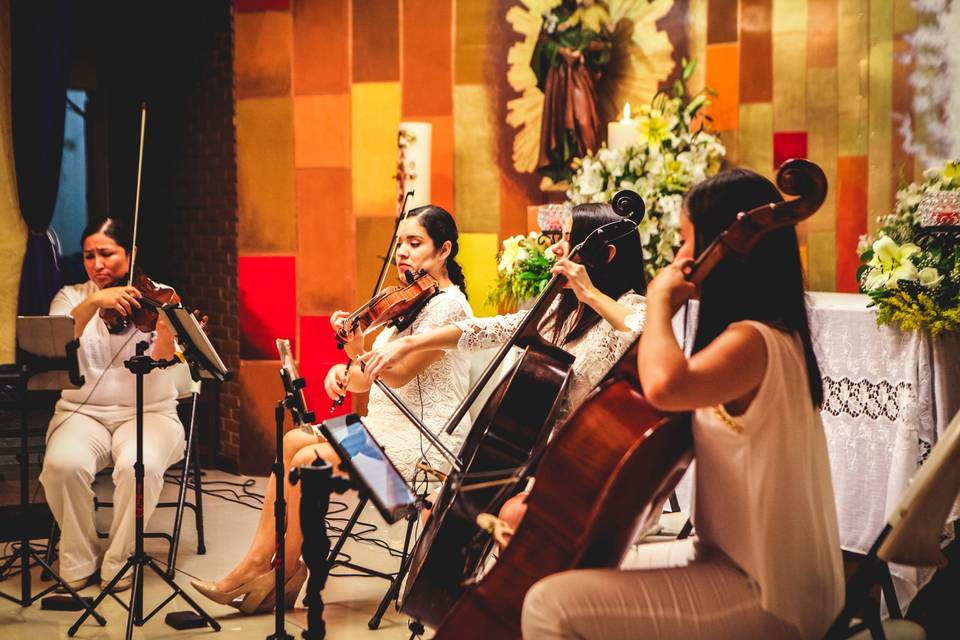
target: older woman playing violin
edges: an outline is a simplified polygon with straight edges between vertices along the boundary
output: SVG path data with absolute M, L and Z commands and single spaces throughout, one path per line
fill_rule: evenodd
M 136 344 L 143 340 L 151 344 L 148 354 L 157 359 L 170 359 L 175 353 L 174 335 L 160 316 L 155 331 L 146 333 L 132 326 L 117 334 L 111 334 L 99 315 L 100 310 L 113 310 L 126 317 L 140 307 L 140 293 L 135 287 L 111 285 L 127 275 L 130 267 L 131 239 L 123 222 L 106 217 L 87 226 L 82 235 L 83 262 L 89 280 L 82 284 L 64 287 L 51 302 L 50 315 L 72 315 L 80 343 L 79 364 L 86 383 L 79 389 L 63 390 L 47 431 L 46 452 L 40 477 L 49 506 L 60 527 L 60 575 L 77 590 L 96 580 L 98 569 L 105 582 L 115 574 L 134 548 L 135 378 L 124 367 L 124 361 L 135 355 Z M 165 470 L 183 456 L 184 431 L 176 412 L 176 391 L 172 371 L 158 369 L 144 379 L 144 519 L 148 520 L 159 499 Z M 95 526 L 92 484 L 96 472 L 112 463 L 115 487 L 113 517 L 107 549 L 101 552 Z M 120 591 L 131 586 L 131 572 L 113 588 Z

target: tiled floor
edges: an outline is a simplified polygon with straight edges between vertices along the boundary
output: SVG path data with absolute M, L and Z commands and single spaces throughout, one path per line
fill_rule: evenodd
M 210 628 L 178 632 L 163 622 L 166 613 L 190 609 L 180 598 L 169 603 L 141 628 L 134 630 L 134 638 L 163 639 L 205 637 L 265 638 L 274 631 L 274 615 L 244 616 L 229 606 L 215 604 L 198 595 L 189 584 L 190 578 L 216 579 L 225 574 L 245 551 L 256 525 L 260 511 L 215 497 L 203 496 L 207 554 L 196 554 L 196 532 L 191 512 L 185 514 L 177 571 L 176 582 L 222 624 L 222 631 L 215 636 Z M 373 578 L 330 577 L 323 592 L 328 638 L 408 638 L 407 619 L 391 608 L 384 617 L 379 630 L 369 631 L 367 624 L 388 584 L 385 580 Z M 38 603 L 28 608 L 22 608 L 0 599 L 0 640 L 42 640 L 67 637 L 67 630 L 80 615 L 75 612 L 43 611 Z M 98 610 L 107 620 L 106 627 L 100 627 L 90 618 L 74 637 L 96 639 L 124 637 L 127 613 L 119 604 L 108 597 Z M 356 563 L 386 572 L 396 571 L 398 560 L 374 544 L 351 542 L 344 547 Z M 376 511 L 368 506 L 362 519 L 379 527 L 373 535 L 384 539 L 398 550 L 402 545 L 404 528 L 402 523 L 388 529 Z M 169 588 L 149 570 L 144 593 L 144 611 L 150 611 L 169 594 Z M 306 623 L 306 609 L 300 608 L 286 612 L 286 632 L 298 639 Z M 173 509 L 160 509 L 149 523 L 148 530 L 165 531 L 172 527 Z M 168 546 L 164 540 L 147 539 L 146 550 L 164 565 Z M 211 470 L 204 478 L 207 488 L 223 488 L 214 482 L 220 480 L 238 482 L 242 478 Z M 19 594 L 19 577 L 0 582 L 0 589 L 12 595 Z M 176 486 L 167 483 L 161 500 L 176 500 Z M 348 516 L 356 504 L 355 493 L 339 497 L 348 504 Z M 98 514 L 98 523 L 103 531 L 108 527 L 109 511 Z M 262 493 L 265 482 L 261 477 L 250 490 Z M 82 594 L 95 596 L 99 588 L 89 587 Z M 109 496 L 109 482 L 107 478 L 106 487 L 97 486 Z M 34 581 L 35 592 L 45 583 Z M 129 598 L 129 591 L 120 595 Z

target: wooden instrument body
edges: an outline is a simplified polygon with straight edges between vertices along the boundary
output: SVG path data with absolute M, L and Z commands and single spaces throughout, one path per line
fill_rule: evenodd
M 460 454 L 464 475 L 492 471 L 516 469 L 527 462 L 532 452 L 548 435 L 547 431 L 568 383 L 574 357 L 562 349 L 547 343 L 536 335 L 536 345 L 528 345 L 519 360 L 490 395 L 465 441 Z M 425 528 L 412 553 L 410 567 L 401 602 L 401 611 L 433 626 L 437 626 L 463 592 L 465 579 L 471 575 L 485 554 L 487 543 L 485 535 L 481 544 L 470 544 L 477 535 L 476 514 L 481 511 L 496 512 L 514 492 L 497 486 L 464 492 L 449 479 L 443 486 Z
M 520 614 L 525 594 L 537 580 L 560 571 L 578 568 L 616 567 L 639 531 L 656 522 L 661 507 L 693 458 L 693 445 L 689 414 L 665 414 L 651 407 L 642 396 L 637 375 L 637 342 L 557 433 L 536 469 L 537 481 L 526 501 L 526 515 L 489 573 L 458 600 L 439 628 L 435 638 L 520 638 Z

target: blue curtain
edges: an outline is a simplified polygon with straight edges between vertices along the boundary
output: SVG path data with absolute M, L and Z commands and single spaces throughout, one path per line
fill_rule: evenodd
M 21 315 L 42 315 L 48 312 L 50 301 L 62 285 L 56 250 L 48 231 L 58 192 L 63 145 L 69 41 L 73 10 L 73 0 L 41 0 L 11 3 L 11 113 L 16 174 L 21 212 L 30 230 L 22 272 L 18 310 Z

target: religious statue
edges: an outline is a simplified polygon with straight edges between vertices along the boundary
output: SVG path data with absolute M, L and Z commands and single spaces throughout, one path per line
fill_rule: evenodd
M 537 86 L 544 94 L 538 159 L 535 169 L 543 176 L 541 190 L 563 190 L 572 173 L 571 160 L 597 150 L 601 142 L 601 120 L 598 109 L 597 84 L 611 56 L 611 30 L 609 10 L 603 0 L 562 0 L 561 4 L 544 14 L 541 30 L 532 54 L 531 65 L 537 79 Z

